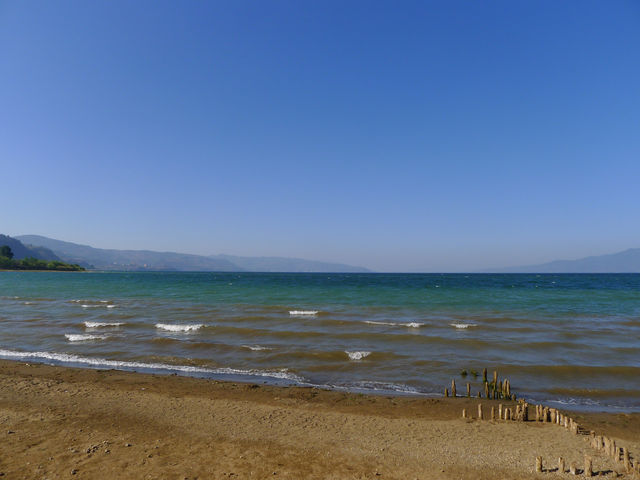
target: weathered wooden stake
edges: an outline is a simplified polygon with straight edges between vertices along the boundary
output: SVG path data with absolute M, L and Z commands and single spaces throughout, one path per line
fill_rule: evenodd
M 512 416 L 512 412 L 511 408 L 507 408 L 505 411 L 505 420 L 511 420 Z
M 467 383 L 466 385 L 467 393 L 467 397 L 470 397 L 471 396 L 470 387 L 470 383 Z
M 541 473 L 543 468 L 542 459 L 541 455 L 536 457 L 535 471 L 539 473 Z
M 569 468 L 570 474 L 575 475 L 577 475 L 577 470 L 575 462 L 571 462 Z
M 484 419 L 483 415 L 483 411 L 482 404 L 478 404 L 478 418 L 479 420 L 483 420 Z
M 564 473 L 565 471 L 565 461 L 563 457 L 559 457 L 558 460 L 558 472 L 560 473 Z
M 489 398 L 489 390 L 488 383 L 485 380 L 484 384 L 485 396 L 487 398 Z
M 628 448 L 622 448 L 623 452 L 623 462 L 627 473 L 631 473 L 632 472 Z
M 448 391 L 448 390 L 446 387 L 444 390 L 444 396 L 447 397 L 449 396 Z
M 465 419 L 467 418 L 467 413 L 466 409 L 463 409 L 462 412 L 462 418 Z
M 523 406 L 522 407 L 522 421 L 527 422 L 529 421 L 528 406 L 529 406 L 527 402 L 524 402 Z
M 493 405 L 491 408 L 491 419 L 492 421 L 495 420 L 495 408 Z
M 483 368 L 483 382 L 487 383 L 487 368 Z
M 478 391 L 477 396 L 477 398 L 482 398 L 482 392 L 480 391 Z
M 452 379 L 451 384 L 451 391 L 452 397 L 456 397 L 456 386 L 455 379 Z
M 536 422 L 540 421 L 540 405 L 535 405 L 535 418 Z
M 498 371 L 494 370 L 493 375 L 493 384 L 496 385 L 497 381 L 497 372 Z
M 584 462 L 585 462 L 584 471 L 584 475 L 587 477 L 592 477 L 593 475 L 593 471 L 592 460 L 590 456 L 585 455 Z
M 503 418 L 503 404 L 499 404 L 498 407 L 498 417 L 501 421 Z

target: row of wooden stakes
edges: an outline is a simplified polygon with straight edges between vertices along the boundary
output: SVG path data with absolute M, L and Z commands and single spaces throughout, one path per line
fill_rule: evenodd
M 495 420 L 505 420 L 524 421 L 528 421 L 528 404 L 525 402 L 515 406 L 515 409 L 509 408 L 504 408 L 503 404 L 499 404 L 497 411 L 494 406 L 491 407 L 490 414 L 486 419 Z M 485 417 L 482 404 L 478 404 L 477 417 L 480 420 L 485 420 Z M 462 409 L 462 419 L 472 419 L 473 417 L 468 414 L 467 409 Z
M 515 408 L 505 408 L 503 404 L 499 404 L 497 410 L 492 405 L 489 416 L 485 418 L 483 405 L 479 403 L 477 407 L 477 419 L 482 420 L 488 419 L 493 420 L 534 421 L 559 425 L 570 431 L 575 435 L 589 435 L 592 447 L 596 450 L 601 451 L 609 456 L 617 463 L 621 463 L 627 473 L 640 475 L 640 459 L 631 460 L 630 453 L 627 448 L 617 446 L 615 441 L 606 436 L 596 435 L 594 431 L 588 431 L 580 426 L 573 418 L 563 414 L 555 408 L 551 408 L 541 405 L 535 405 L 535 420 L 529 418 L 529 404 L 521 398 Z M 582 472 L 587 477 L 593 476 L 592 458 L 586 455 Z M 535 472 L 543 472 L 542 457 L 536 457 Z M 557 472 L 565 472 L 565 461 L 561 456 L 558 460 L 558 467 Z M 578 475 L 579 470 L 574 462 L 569 465 L 569 473 Z M 462 419 L 472 419 L 466 409 L 462 409 Z

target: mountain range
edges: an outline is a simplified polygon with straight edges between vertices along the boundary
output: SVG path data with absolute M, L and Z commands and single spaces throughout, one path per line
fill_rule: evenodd
M 246 257 L 223 255 L 205 256 L 172 252 L 161 252 L 145 250 L 126 250 L 104 249 L 53 239 L 38 235 L 22 235 L 15 238 L 33 249 L 46 248 L 65 262 L 78 264 L 86 268 L 99 270 L 152 271 L 241 271 L 264 272 L 343 272 L 347 273 L 368 272 L 365 268 L 342 264 L 321 262 L 302 259 L 277 257 Z
M 0 246 L 7 245 L 11 247 L 16 259 L 20 259 L 31 256 L 42 260 L 57 260 L 80 265 L 88 269 L 130 271 L 232 271 L 269 272 L 326 272 L 363 273 L 370 272 L 366 268 L 337 263 L 329 263 L 295 258 L 279 257 L 245 257 L 219 254 L 207 256 L 169 252 L 161 252 L 145 250 L 126 250 L 104 249 L 53 239 L 38 235 L 24 235 L 12 237 L 0 234 Z M 485 269 L 481 273 L 640 273 L 640 247 L 612 254 L 587 257 L 575 260 L 558 260 L 542 264 L 494 269 Z
M 558 260 L 542 264 L 489 270 L 490 273 L 640 273 L 640 248 L 635 248 L 616 253 L 597 256 L 591 256 L 574 260 Z

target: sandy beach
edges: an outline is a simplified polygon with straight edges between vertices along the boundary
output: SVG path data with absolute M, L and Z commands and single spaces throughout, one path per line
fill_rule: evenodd
M 237 478 L 321 478 L 348 479 L 373 478 L 404 479 L 408 478 L 517 479 L 558 477 L 556 473 L 534 473 L 535 456 L 543 456 L 545 469 L 556 469 L 559 455 L 582 468 L 585 453 L 594 457 L 594 470 L 606 478 L 633 478 L 622 467 L 590 446 L 586 435 L 575 435 L 556 425 L 528 422 L 462 420 L 461 411 L 465 407 L 476 417 L 478 399 L 395 397 L 353 394 L 306 388 L 243 384 L 173 376 L 151 375 L 110 370 L 76 369 L 2 360 L 0 367 L 1 476 L 12 479 L 99 478 L 172 478 L 180 479 Z M 616 439 L 618 443 L 640 454 L 640 414 L 576 414 L 572 416 L 583 426 Z M 482 399 L 486 412 L 495 402 Z

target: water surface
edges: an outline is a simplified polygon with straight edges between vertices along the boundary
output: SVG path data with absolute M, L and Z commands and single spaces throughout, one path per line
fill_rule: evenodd
M 475 393 L 481 386 L 472 374 L 461 378 L 460 371 L 498 370 L 501 377 L 509 377 L 514 391 L 530 399 L 574 408 L 640 412 L 640 274 L 557 274 L 355 274 L 0 272 L 0 357 L 61 364 L 178 373 L 208 377 L 270 383 L 315 385 L 359 391 L 439 395 L 453 377 L 462 385 L 469 380 Z

